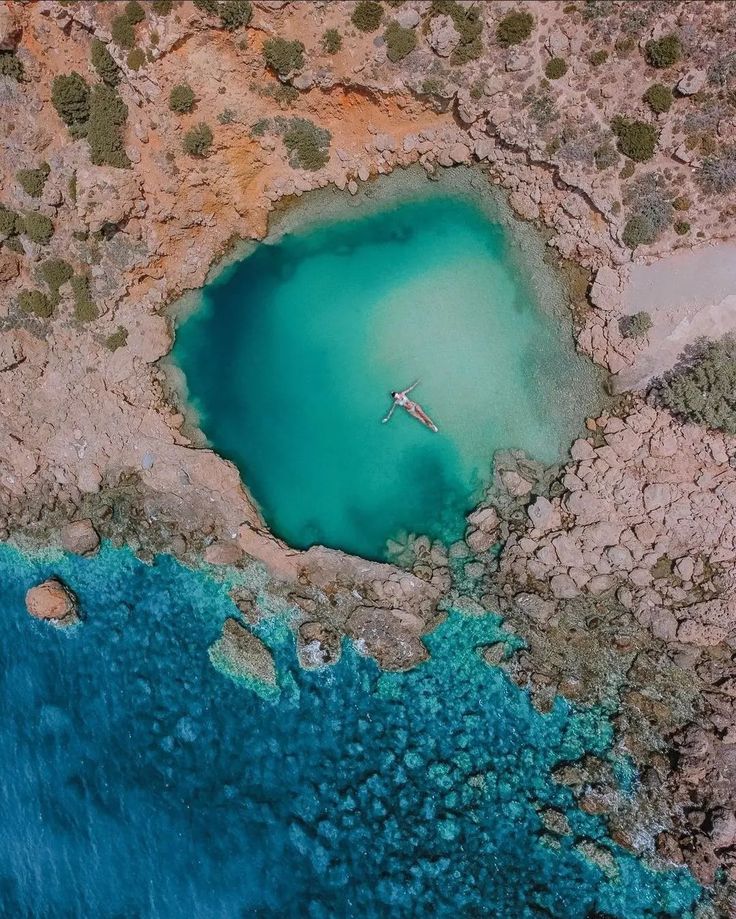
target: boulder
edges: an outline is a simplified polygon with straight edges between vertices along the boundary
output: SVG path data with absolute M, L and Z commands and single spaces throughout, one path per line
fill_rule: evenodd
M 688 96 L 693 95 L 699 92 L 705 87 L 707 80 L 707 71 L 699 69 L 691 69 L 684 74 L 678 82 L 676 87 L 678 92 L 683 95 Z
M 471 156 L 471 152 L 468 146 L 464 143 L 458 142 L 451 146 L 448 151 L 449 156 L 454 164 L 459 164 L 468 162 Z
M 55 578 L 51 578 L 29 589 L 25 599 L 27 611 L 32 616 L 60 627 L 65 627 L 76 624 L 79 620 L 77 597 L 62 582 Z
M 413 28 L 417 26 L 421 19 L 420 15 L 416 10 L 409 8 L 398 10 L 395 17 L 399 25 L 403 28 Z
M 5 2 L 0 7 L 0 51 L 13 51 L 16 47 L 20 39 L 22 31 L 21 26 L 13 10 Z
M 513 191 L 509 196 L 509 203 L 513 210 L 521 217 L 528 220 L 535 220 L 539 218 L 540 214 L 539 206 L 533 200 L 530 195 L 525 192 L 519 191 Z
M 565 574 L 559 574 L 551 578 L 550 585 L 553 596 L 558 599 L 571 599 L 579 595 L 580 591 L 575 583 L 569 575 Z
M 90 518 L 71 522 L 64 527 L 61 532 L 61 540 L 63 548 L 68 552 L 82 556 L 87 556 L 95 554 L 99 550 L 100 538 Z
M 561 526 L 561 519 L 559 511 L 551 503 L 547 498 L 540 496 L 528 507 L 528 514 L 531 521 L 535 528 L 543 532 L 559 529 Z
M 452 19 L 446 15 L 440 15 L 432 18 L 430 24 L 427 40 L 429 45 L 439 56 L 448 57 L 455 49 L 458 45 L 461 39 L 460 33 L 456 30 Z
M 301 666 L 305 669 L 316 669 L 335 664 L 341 656 L 341 642 L 339 634 L 317 621 L 303 622 L 299 627 L 297 635 L 297 652 Z

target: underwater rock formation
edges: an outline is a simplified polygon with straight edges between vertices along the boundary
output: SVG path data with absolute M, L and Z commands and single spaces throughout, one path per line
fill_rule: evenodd
M 270 687 L 277 687 L 277 673 L 272 654 L 266 645 L 252 632 L 234 618 L 227 618 L 223 624 L 222 635 L 210 648 L 210 655 L 214 663 L 219 665 L 232 676 L 265 684 Z

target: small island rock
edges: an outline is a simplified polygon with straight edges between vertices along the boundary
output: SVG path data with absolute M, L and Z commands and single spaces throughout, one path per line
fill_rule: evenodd
M 29 589 L 26 595 L 26 607 L 29 614 L 38 619 L 50 622 L 55 625 L 64 627 L 76 624 L 79 620 L 77 598 L 69 589 L 56 578 L 51 578 Z

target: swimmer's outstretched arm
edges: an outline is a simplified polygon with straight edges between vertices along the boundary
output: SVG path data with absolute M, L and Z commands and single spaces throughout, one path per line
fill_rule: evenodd
M 404 390 L 402 394 L 406 395 L 410 392 L 419 384 L 420 380 L 416 380 L 410 387 L 405 390 Z
M 396 403 L 394 402 L 388 412 L 386 416 L 382 419 L 382 423 L 385 423 L 389 421 L 396 407 Z

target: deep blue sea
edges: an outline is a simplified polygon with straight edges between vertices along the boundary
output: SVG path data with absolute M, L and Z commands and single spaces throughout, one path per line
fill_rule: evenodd
M 601 713 L 575 713 L 563 700 L 542 716 L 500 670 L 485 665 L 477 648 L 499 637 L 498 618 L 452 615 L 428 640 L 433 658 L 410 673 L 388 676 L 347 647 L 337 667 L 315 672 L 300 671 L 285 618 L 269 620 L 259 631 L 277 658 L 280 692 L 269 700 L 213 669 L 207 653 L 226 616 L 238 615 L 224 585 L 162 557 L 148 567 L 124 550 L 106 549 L 94 560 L 65 557 L 31 558 L 0 547 L 0 914 L 14 919 L 188 917 L 199 919 L 247 917 L 560 917 L 687 917 L 700 889 L 682 870 L 656 874 L 607 840 L 604 823 L 575 809 L 570 792 L 550 779 L 551 768 L 589 752 L 605 755 L 611 739 L 609 723 Z M 58 575 L 79 595 L 84 623 L 63 631 L 29 618 L 24 608 L 25 589 L 48 575 Z M 573 832 L 551 845 L 543 839 L 538 808 L 555 806 L 568 816 Z M 595 839 L 615 856 L 615 870 L 604 873 L 574 847 L 584 839 Z

